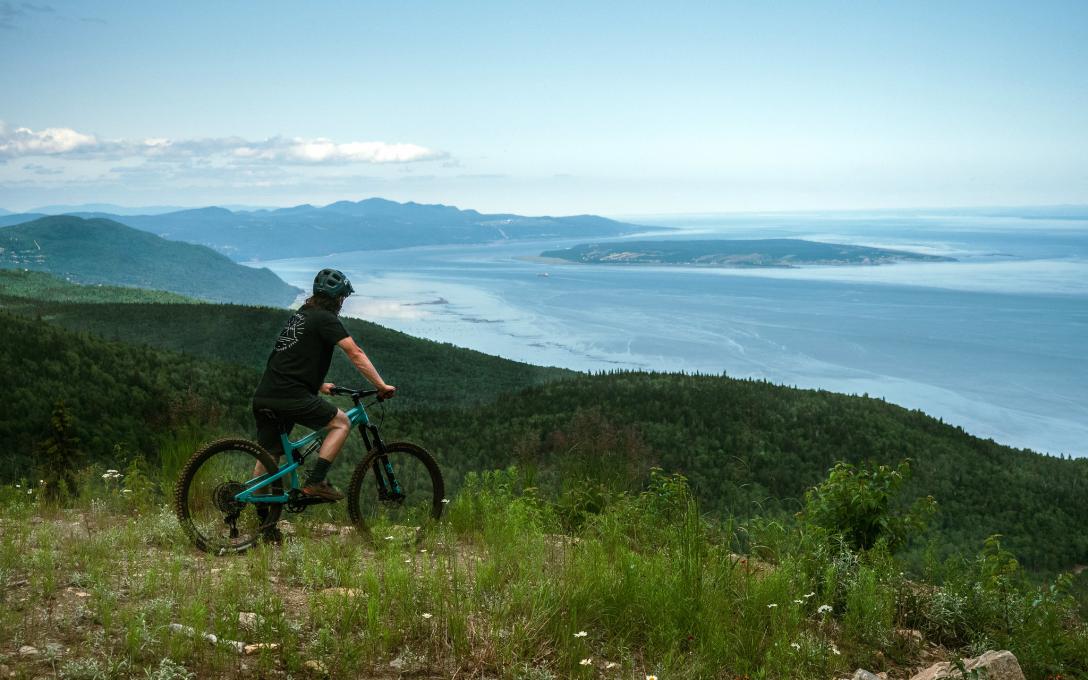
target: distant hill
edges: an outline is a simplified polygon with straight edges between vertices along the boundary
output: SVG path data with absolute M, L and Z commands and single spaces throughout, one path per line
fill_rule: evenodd
M 572 262 L 590 264 L 645 265 L 671 265 L 744 268 L 755 267 L 790 267 L 804 265 L 872 265 L 906 261 L 940 262 L 955 261 L 951 258 L 862 246 L 833 244 L 795 239 L 718 240 L 687 241 L 630 241 L 600 244 L 581 244 L 570 248 L 543 252 L 540 256 Z
M 81 217 L 103 217 L 174 240 L 206 245 L 239 261 L 321 255 L 352 250 L 390 249 L 414 246 L 488 242 L 502 240 L 558 238 L 588 238 L 612 236 L 641 231 L 642 227 L 591 215 L 560 217 L 528 217 L 511 214 L 487 214 L 444 205 L 401 203 L 372 197 L 358 202 L 342 201 L 322 207 L 306 205 L 270 210 L 234 211 L 219 207 L 200 208 L 153 215 L 122 215 L 98 212 L 78 212 Z M 32 218 L 12 215 L 0 219 L 0 224 L 14 224 Z
M 0 229 L 0 268 L 50 272 L 78 283 L 132 286 L 169 291 L 210 301 L 281 306 L 289 304 L 300 291 L 284 282 L 268 269 L 257 269 L 239 265 L 228 258 L 205 247 L 170 241 L 107 219 L 86 219 L 65 215 L 40 218 L 26 223 Z
M 10 269 L 0 269 L 0 307 L 4 306 L 4 300 L 11 297 L 33 299 L 35 303 L 44 302 L 101 303 L 133 303 L 137 302 L 158 303 L 199 303 L 197 299 L 165 291 L 97 284 L 87 285 L 77 285 L 45 272 Z

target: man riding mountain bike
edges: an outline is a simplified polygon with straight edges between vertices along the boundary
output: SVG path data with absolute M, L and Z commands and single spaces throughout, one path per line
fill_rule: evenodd
M 334 346 L 339 346 L 362 375 L 377 388 L 382 398 L 392 398 L 396 388 L 385 383 L 367 356 L 345 329 L 339 317 L 344 300 L 354 291 L 348 278 L 340 270 L 324 269 L 315 276 L 311 296 L 288 321 L 279 335 L 268 359 L 265 371 L 253 397 L 252 406 L 257 423 L 259 444 L 277 460 L 284 454 L 280 437 L 282 427 L 289 433 L 296 422 L 313 430 L 328 429 L 317 458 L 302 487 L 303 495 L 335 502 L 345 497 L 326 480 L 327 472 L 349 435 L 350 423 L 344 412 L 320 397 L 317 393 L 330 394 L 334 384 L 323 382 L 331 362 Z M 271 410 L 278 422 L 270 421 L 260 413 Z M 257 475 L 266 471 L 258 463 Z

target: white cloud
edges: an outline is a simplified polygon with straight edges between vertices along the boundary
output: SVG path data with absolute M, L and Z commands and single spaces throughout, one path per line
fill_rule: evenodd
M 0 122 L 0 157 L 12 158 L 25 156 L 54 155 L 75 152 L 97 146 L 98 142 L 94 136 L 83 134 L 69 128 L 47 128 L 37 132 L 27 128 L 16 128 L 12 129 Z
M 82 133 L 70 128 L 48 128 L 38 131 L 23 127 L 12 128 L 0 122 L 0 159 L 43 156 L 77 159 L 102 158 L 110 159 L 141 158 L 160 161 L 206 159 L 233 166 L 261 163 L 320 165 L 361 163 L 370 164 L 404 163 L 447 159 L 449 154 L 415 144 L 374 141 L 360 142 L 337 142 L 324 138 L 316 139 L 273 137 L 262 140 L 247 140 L 241 137 L 203 138 L 173 140 L 161 137 L 138 140 L 100 140 L 94 135 Z

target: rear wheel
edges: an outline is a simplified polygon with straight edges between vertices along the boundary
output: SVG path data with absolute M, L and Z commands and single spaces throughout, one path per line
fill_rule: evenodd
M 394 540 L 405 541 L 418 539 L 430 524 L 438 520 L 444 507 L 444 482 L 439 468 L 433 457 L 423 448 L 407 442 L 386 444 L 384 452 L 373 451 L 356 467 L 347 490 L 349 515 L 356 528 L 363 536 L 371 539 L 392 536 Z
M 235 500 L 234 496 L 245 488 L 245 483 L 259 474 L 258 465 L 267 470 L 274 470 L 278 467 L 269 453 L 253 442 L 241 439 L 222 439 L 210 443 L 194 453 L 183 469 L 175 487 L 175 511 L 184 530 L 198 548 L 214 554 L 240 553 L 251 547 L 266 533 L 273 534 L 283 506 L 278 503 L 246 503 Z M 277 480 L 260 491 L 270 494 L 282 494 L 282 480 Z

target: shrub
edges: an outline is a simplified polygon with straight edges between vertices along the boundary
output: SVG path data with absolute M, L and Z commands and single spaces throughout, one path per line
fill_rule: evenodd
M 854 549 L 869 550 L 882 540 L 891 551 L 900 546 L 913 534 L 922 530 L 936 510 L 936 502 L 930 497 L 918 499 L 908 510 L 902 512 L 896 504 L 898 490 L 910 474 L 909 461 L 903 461 L 894 469 L 887 465 L 857 467 L 841 461 L 833 467 L 826 481 L 804 493 L 804 508 L 799 517 L 810 524 L 841 536 Z

